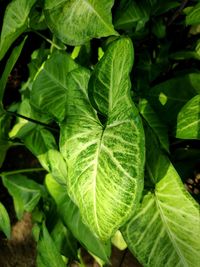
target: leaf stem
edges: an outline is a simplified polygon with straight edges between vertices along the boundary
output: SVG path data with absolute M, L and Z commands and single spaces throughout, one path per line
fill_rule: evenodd
M 55 128 L 50 126 L 50 125 L 47 124 L 36 120 L 25 116 L 18 113 L 12 111 L 6 110 L 6 113 L 10 115 L 22 118 L 31 122 L 45 127 L 46 128 L 47 128 L 56 132 L 58 132 L 58 129 Z
M 28 169 L 21 169 L 12 171 L 4 172 L 0 173 L 0 176 L 4 176 L 13 175 L 21 173 L 25 173 L 38 172 L 45 171 L 45 169 L 43 168 L 32 168 Z
M 47 42 L 51 44 L 53 46 L 59 50 L 65 50 L 66 48 L 66 46 L 63 47 L 63 48 L 57 45 L 56 43 L 52 42 L 52 40 L 51 40 L 39 32 L 35 30 L 33 30 L 36 34 L 42 38 Z

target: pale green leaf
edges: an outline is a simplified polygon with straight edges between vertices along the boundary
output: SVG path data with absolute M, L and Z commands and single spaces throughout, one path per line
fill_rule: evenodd
M 0 203 L 0 230 L 3 231 L 3 232 L 9 240 L 11 232 L 10 219 L 8 214 L 7 211 L 2 203 Z
M 156 142 L 153 143 L 154 152 L 149 153 L 149 145 L 147 149 L 147 174 L 154 185 L 150 191 L 147 190 L 141 203 L 137 210 L 129 222 L 124 226 L 122 231 L 129 248 L 143 266 L 152 267 L 158 266 L 161 267 L 183 266 L 188 267 L 196 267 L 200 261 L 200 207 L 185 189 L 179 176 L 169 160 L 161 151 L 158 147 Z M 152 135 L 147 132 L 148 139 L 147 143 L 152 142 Z
M 70 58 L 70 56 L 65 53 L 61 52 L 57 52 L 52 55 L 43 65 L 36 76 L 35 80 L 32 87 L 31 102 L 32 105 L 43 112 L 51 114 L 51 116 L 55 117 L 58 121 L 62 121 L 65 117 L 65 112 L 67 100 L 68 81 L 67 74 L 74 69 L 79 66 Z
M 112 20 L 111 9 L 113 5 L 114 1 L 112 0 L 74 0 L 70 1 L 66 0 L 61 1 L 53 0 L 46 0 L 45 5 L 45 14 L 47 23 L 50 28 L 55 35 L 65 43 L 72 45 L 78 45 L 83 44 L 93 38 L 104 37 L 111 35 L 119 35 L 114 29 L 112 24 Z
M 30 212 L 34 209 L 38 202 L 42 194 L 42 187 L 38 184 L 32 180 L 29 179 L 23 175 L 16 174 L 11 176 L 11 175 L 5 176 L 7 175 L 2 175 L 2 180 L 4 185 L 8 190 L 8 191 L 13 198 L 14 202 L 15 209 L 18 219 L 21 219 L 23 215 L 24 211 L 26 211 Z
M 141 99 L 139 104 L 139 108 L 140 112 L 146 121 L 153 130 L 154 132 L 157 136 L 163 148 L 167 151 L 169 151 L 169 142 L 167 132 L 168 130 L 166 126 L 159 118 L 146 99 Z
M 183 107 L 178 114 L 177 121 L 176 132 L 176 136 L 177 138 L 186 139 L 200 139 L 200 95 L 198 95 L 194 97 L 189 101 Z
M 139 201 L 143 187 L 144 147 L 144 137 L 142 125 L 138 112 L 132 102 L 130 95 L 130 84 L 129 73 L 132 67 L 133 55 L 133 51 L 131 41 L 125 37 L 112 43 L 107 50 L 96 68 L 91 84 L 91 92 L 95 92 L 93 98 L 100 112 L 107 114 L 105 126 L 101 124 L 90 104 L 87 94 L 87 84 L 89 77 L 88 72 L 83 69 L 79 69 L 72 71 L 69 75 L 70 91 L 68 96 L 69 102 L 67 112 L 67 121 L 61 125 L 61 136 L 60 143 L 61 151 L 67 163 L 68 171 L 68 191 L 70 196 L 79 208 L 84 221 L 94 233 L 103 240 L 108 240 L 126 220 Z
M 186 18 L 186 24 L 189 25 L 199 24 L 200 22 L 200 3 L 199 3 L 193 7 L 187 15 Z
M 48 174 L 45 181 L 48 190 L 51 195 L 54 199 L 56 203 L 58 208 L 58 212 L 61 218 L 64 223 L 70 230 L 76 239 L 88 250 L 106 262 L 110 261 L 109 260 L 110 252 L 110 246 L 109 242 L 106 244 L 99 240 L 88 228 L 82 221 L 78 207 L 72 202 L 67 193 L 67 188 L 57 183 L 55 179 L 49 174 Z
M 55 244 L 50 235 L 45 225 L 43 224 L 41 232 L 41 235 L 37 245 L 37 266 L 40 267 L 46 266 L 51 267 L 65 267 L 66 265 L 63 260 L 62 257 L 57 249 Z
M 36 0 L 13 0 L 7 7 L 5 12 L 1 34 L 0 41 L 0 60 L 2 59 L 7 51 L 11 45 L 28 27 L 28 17 L 31 9 L 34 4 L 35 4 Z

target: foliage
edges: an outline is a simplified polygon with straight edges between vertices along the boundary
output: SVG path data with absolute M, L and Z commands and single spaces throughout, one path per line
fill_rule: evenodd
M 0 84 L 0 161 L 2 186 L 6 188 L 12 197 L 17 218 L 21 219 L 25 211 L 32 213 L 34 224 L 33 232 L 37 245 L 37 266 L 69 266 L 73 260 L 82 262 L 79 249 L 82 246 L 103 265 L 109 264 L 111 251 L 111 243 L 123 249 L 127 247 L 143 266 L 154 267 L 192 266 L 196 267 L 200 261 L 200 217 L 199 213 L 200 185 L 198 164 L 200 164 L 200 79 L 199 60 L 200 6 L 197 0 L 189 2 L 152 0 L 133 1 L 62 0 L 56 1 L 44 0 L 12 0 L 8 5 L 5 0 L 0 2 L 3 16 L 0 44 L 1 75 Z M 6 167 L 10 149 L 18 150 L 19 146 L 29 150 L 40 165 L 34 168 L 27 164 L 21 169 L 13 170 Z M 13 74 L 13 68 L 17 66 L 22 61 L 28 74 L 21 77 L 19 89 L 20 98 L 15 98 L 10 95 L 8 83 Z M 11 230 L 9 215 L 5 204 L 0 202 L 0 229 L 9 239 Z M 188 188 L 187 178 L 195 176 Z

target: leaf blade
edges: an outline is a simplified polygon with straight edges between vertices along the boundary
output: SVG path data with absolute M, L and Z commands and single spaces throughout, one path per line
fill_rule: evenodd
M 59 1 L 59 5 L 56 0 L 52 1 L 48 0 L 45 5 L 45 15 L 50 29 L 54 32 L 56 36 L 64 42 L 70 45 L 80 45 L 85 43 L 93 38 L 104 37 L 111 35 L 118 35 L 115 31 L 112 25 L 111 16 L 111 8 L 114 2 L 113 0 L 106 1 L 88 0 L 83 0 L 63 1 Z M 62 10 L 66 11 L 63 14 Z

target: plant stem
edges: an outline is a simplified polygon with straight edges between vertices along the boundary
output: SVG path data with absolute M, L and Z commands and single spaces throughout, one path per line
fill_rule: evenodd
M 18 113 L 6 110 L 6 112 L 7 114 L 22 118 L 31 122 L 45 127 L 56 132 L 58 132 L 58 129 L 55 128 L 50 126 L 47 124 L 36 120 L 25 116 Z
M 55 47 L 59 50 L 65 50 L 66 48 L 66 46 L 64 46 L 64 48 L 61 47 L 56 44 L 57 43 L 52 42 L 52 40 L 51 40 L 39 32 L 37 31 L 33 31 L 47 42 L 51 44 L 51 45 Z
M 29 169 L 22 169 L 6 172 L 4 172 L 0 173 L 0 176 L 4 176 L 13 175 L 21 173 L 26 173 L 37 172 L 46 171 L 42 168 L 31 168 Z

